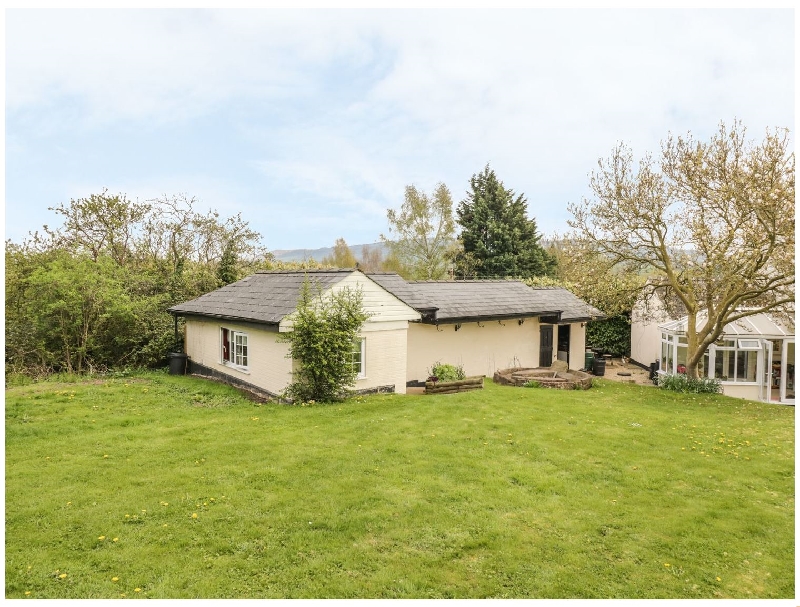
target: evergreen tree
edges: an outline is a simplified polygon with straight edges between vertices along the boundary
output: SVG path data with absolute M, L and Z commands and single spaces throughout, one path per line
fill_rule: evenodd
M 217 278 L 222 286 L 238 281 L 237 263 L 238 259 L 235 240 L 230 237 L 225 243 L 222 255 L 217 270 Z
M 527 218 L 527 201 L 523 194 L 518 195 L 504 186 L 487 164 L 482 173 L 473 175 L 470 181 L 471 190 L 465 199 L 460 202 L 457 208 L 457 221 L 463 228 L 459 238 L 461 249 L 456 259 L 457 274 L 464 277 L 514 277 L 525 278 L 554 274 L 556 267 L 555 259 L 542 248 L 535 220 Z

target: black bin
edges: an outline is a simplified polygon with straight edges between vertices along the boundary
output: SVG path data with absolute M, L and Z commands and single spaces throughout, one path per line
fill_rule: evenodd
M 594 375 L 599 376 L 604 376 L 605 372 L 606 364 L 606 360 L 599 357 L 595 357 L 593 364 L 593 371 Z
M 592 371 L 594 362 L 595 359 L 594 352 L 588 350 L 585 354 L 585 364 L 584 368 L 588 371 Z
M 184 353 L 170 353 L 169 356 L 170 361 L 169 366 L 169 375 L 184 375 L 186 371 L 188 355 Z

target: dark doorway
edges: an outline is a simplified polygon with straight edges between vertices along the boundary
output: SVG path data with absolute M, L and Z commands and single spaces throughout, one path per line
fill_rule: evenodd
M 557 359 L 565 362 L 569 365 L 570 335 L 570 325 L 559 325 L 558 330 L 557 355 Z
M 550 367 L 552 363 L 553 347 L 553 325 L 540 325 L 540 350 L 539 367 Z

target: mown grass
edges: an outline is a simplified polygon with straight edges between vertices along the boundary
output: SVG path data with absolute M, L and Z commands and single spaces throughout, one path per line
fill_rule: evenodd
M 711 395 L 684 395 L 603 381 L 589 391 L 566 392 L 487 385 L 484 391 L 435 396 L 378 395 L 331 406 L 298 407 L 252 404 L 230 388 L 198 379 L 153 373 L 126 379 L 13 387 L 6 392 L 6 597 L 11 598 L 225 598 L 229 597 L 340 598 L 528 597 L 533 598 L 790 598 L 794 596 L 794 409 Z

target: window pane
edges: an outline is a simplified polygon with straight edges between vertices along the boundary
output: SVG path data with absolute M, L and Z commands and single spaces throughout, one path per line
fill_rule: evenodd
M 698 374 L 700 377 L 709 378 L 709 353 L 710 352 L 706 351 L 700 363 L 699 362 Z
M 234 334 L 235 344 L 235 364 L 242 366 L 247 366 L 247 335 L 236 333 Z
M 717 350 L 716 353 L 714 362 L 715 374 L 715 378 L 725 381 L 729 379 L 733 380 L 733 373 L 732 375 L 733 365 L 734 353 L 726 350 Z
M 686 374 L 686 369 L 687 353 L 688 349 L 686 346 L 678 345 L 677 350 L 677 373 L 682 374 Z
M 662 342 L 661 351 L 661 357 L 660 370 L 664 372 L 672 372 L 672 369 L 668 365 L 670 354 L 669 355 L 671 346 L 667 342 Z
M 737 357 L 737 374 L 736 381 L 745 382 L 756 382 L 756 371 L 758 352 L 752 351 L 740 351 L 736 353 Z
M 354 342 L 351 355 L 352 364 L 355 371 L 359 376 L 364 376 L 363 348 L 364 340 L 360 339 Z

